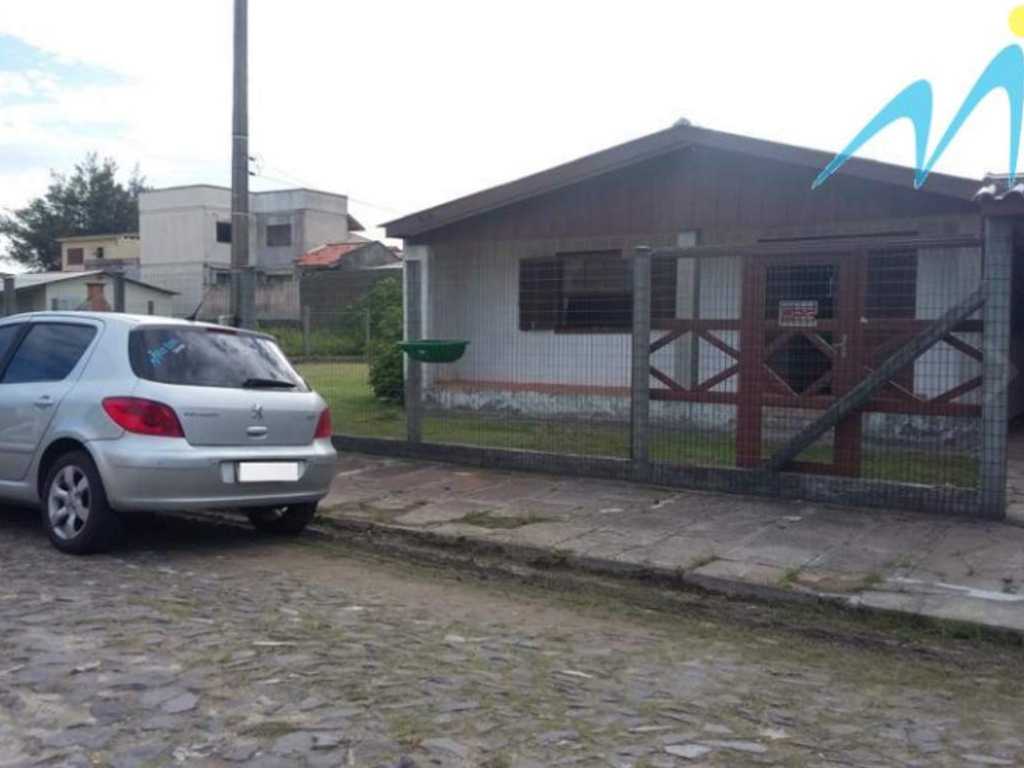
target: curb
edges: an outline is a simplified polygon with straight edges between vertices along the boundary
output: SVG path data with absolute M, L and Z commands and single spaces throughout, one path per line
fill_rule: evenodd
M 1016 627 L 994 625 L 865 604 L 861 593 L 845 594 L 818 592 L 797 586 L 788 588 L 699 573 L 695 571 L 634 564 L 600 557 L 584 556 L 531 544 L 503 544 L 463 536 L 370 521 L 361 518 L 329 517 L 321 515 L 316 520 L 314 533 L 333 538 L 340 534 L 357 534 L 373 548 L 475 572 L 485 578 L 496 574 L 543 583 L 572 583 L 575 578 L 604 577 L 625 585 L 651 584 L 678 592 L 711 595 L 763 604 L 778 604 L 800 607 L 822 607 L 854 617 L 877 617 L 907 625 L 934 629 L 956 636 L 982 637 L 1018 645 L 1024 644 L 1024 631 Z M 490 563 L 480 563 L 475 557 L 492 559 Z
M 462 553 L 500 558 L 518 565 L 549 570 L 563 570 L 657 584 L 668 587 L 696 590 L 733 597 L 751 598 L 757 600 L 795 604 L 824 603 L 845 608 L 859 608 L 839 596 L 793 590 L 654 566 L 643 566 L 600 557 L 581 556 L 536 545 L 522 544 L 499 544 L 483 540 L 350 518 L 320 517 L 316 522 L 340 532 L 387 536 L 415 544 L 445 550 L 457 550 Z

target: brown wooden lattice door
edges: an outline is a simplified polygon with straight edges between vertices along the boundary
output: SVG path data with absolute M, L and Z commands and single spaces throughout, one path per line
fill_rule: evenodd
M 863 351 L 861 323 L 864 290 L 861 260 L 855 255 L 813 255 L 749 257 L 744 268 L 740 379 L 737 442 L 737 464 L 756 468 L 802 423 L 819 415 L 830 403 L 856 385 Z M 860 471 L 862 425 L 859 412 L 842 421 L 834 430 L 831 441 L 816 447 L 792 465 L 792 469 L 856 476 Z

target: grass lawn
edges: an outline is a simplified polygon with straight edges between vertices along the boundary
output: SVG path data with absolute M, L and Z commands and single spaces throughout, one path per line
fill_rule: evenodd
M 368 366 L 364 363 L 348 363 L 326 362 L 297 364 L 296 368 L 311 386 L 325 398 L 331 408 L 334 431 L 340 434 L 393 438 L 402 438 L 405 434 L 405 420 L 403 407 L 378 400 L 368 385 Z
M 366 347 L 365 329 L 363 325 L 363 316 L 359 315 L 354 328 L 352 322 L 332 328 L 312 328 L 309 334 L 309 353 L 311 357 L 332 357 L 361 356 L 365 355 Z M 301 327 L 296 325 L 264 324 L 258 329 L 273 336 L 286 355 L 293 359 L 305 355 L 305 346 Z
M 426 415 L 422 426 L 424 441 L 441 443 L 455 443 L 490 447 L 619 458 L 627 458 L 629 453 L 629 426 L 627 422 L 591 421 L 552 421 L 511 415 L 449 412 L 443 416 Z M 405 434 L 405 420 L 403 407 L 376 399 L 368 384 L 368 372 L 365 363 L 302 363 L 296 367 L 304 377 L 328 402 L 331 408 L 335 432 L 340 434 L 401 439 Z M 937 485 L 975 486 L 977 472 L 975 458 L 962 453 L 934 453 L 892 448 L 876 449 L 869 447 L 864 452 L 863 478 Z M 735 439 L 732 435 L 659 427 L 652 432 L 651 457 L 660 463 L 735 467 Z M 800 456 L 802 461 L 830 461 L 831 447 L 822 445 L 813 447 Z M 765 445 L 767 456 L 775 446 Z

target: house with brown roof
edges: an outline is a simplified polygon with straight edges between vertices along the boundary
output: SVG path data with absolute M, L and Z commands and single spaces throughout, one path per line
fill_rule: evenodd
M 998 322 L 984 333 L 986 312 L 1000 312 L 1003 300 L 986 305 L 984 291 L 1024 291 L 1019 275 L 992 285 L 982 257 L 986 214 L 975 197 L 982 182 L 933 172 L 922 189 L 915 189 L 913 169 L 854 157 L 816 190 L 811 184 L 834 154 L 681 124 L 534 174 L 389 221 L 386 234 L 404 240 L 408 331 L 411 338 L 468 340 L 466 354 L 455 363 L 420 367 L 423 406 L 535 423 L 609 428 L 604 438 L 576 441 L 569 452 L 600 457 L 629 454 L 639 400 L 650 423 L 644 460 L 677 472 L 713 467 L 759 471 L 769 468 L 876 483 L 857 499 L 924 506 L 908 489 L 941 486 L 967 494 L 950 508 L 992 507 L 993 480 L 982 469 L 1006 461 L 987 444 L 986 430 L 1006 433 L 1008 416 L 1024 409 L 1024 387 L 985 379 L 986 344 L 998 345 L 1003 363 L 1024 362 L 1017 336 L 1000 342 Z M 1024 337 L 1024 311 L 1016 301 L 1012 326 Z M 778 485 L 777 477 L 757 474 L 758 482 Z M 1017 260 L 1021 245 L 1005 240 Z

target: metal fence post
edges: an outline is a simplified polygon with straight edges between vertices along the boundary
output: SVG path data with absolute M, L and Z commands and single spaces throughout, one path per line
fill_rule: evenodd
M 3 316 L 10 316 L 17 313 L 16 307 L 15 278 L 12 276 L 5 276 L 3 279 L 3 286 L 4 290 L 3 297 Z
M 311 354 L 311 341 L 310 337 L 311 323 L 311 309 L 308 305 L 301 308 L 302 318 L 302 344 L 304 357 L 308 358 Z
M 372 365 L 372 356 L 371 345 L 372 339 L 371 328 L 372 322 L 371 309 L 367 306 L 365 313 L 364 323 L 365 327 L 364 332 L 365 336 L 364 343 L 364 354 L 367 366 Z
M 637 246 L 634 251 L 632 268 L 633 284 L 633 315 L 632 320 L 630 429 L 631 439 L 630 456 L 633 476 L 638 479 L 648 478 L 650 471 L 649 448 L 650 418 L 650 350 L 651 320 L 651 248 L 647 246 Z
M 419 443 L 422 439 L 422 374 L 421 363 L 406 356 L 405 393 L 404 391 L 407 437 L 408 442 Z M 422 264 L 417 261 L 409 260 L 405 262 L 406 285 L 406 299 L 405 338 L 409 341 L 420 340 L 422 332 Z
M 123 272 L 119 272 L 114 275 L 113 288 L 114 297 L 113 306 L 113 311 L 119 313 L 125 313 L 126 300 L 125 296 L 126 286 L 125 276 Z
M 1013 251 L 1013 219 L 1008 217 L 985 217 L 984 282 L 986 300 L 983 312 L 983 367 L 982 440 L 979 465 L 979 500 L 980 512 L 984 517 L 996 519 L 1005 517 L 1006 509 L 1008 406 L 1011 279 Z

